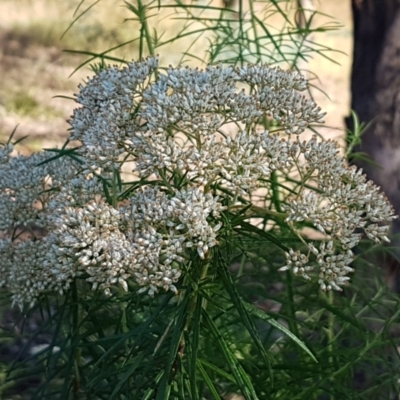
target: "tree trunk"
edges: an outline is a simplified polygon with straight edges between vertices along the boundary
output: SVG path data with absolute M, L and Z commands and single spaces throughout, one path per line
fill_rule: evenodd
M 400 0 L 352 0 L 352 6 L 354 26 L 354 46 L 351 85 L 352 98 L 351 107 L 359 116 L 360 122 L 371 123 L 368 129 L 362 137 L 362 144 L 354 150 L 366 153 L 378 166 L 367 162 L 355 159 L 354 163 L 363 169 L 369 178 L 382 188 L 395 208 L 397 214 L 400 214 Z M 400 223 L 397 219 L 393 226 L 393 234 L 398 234 L 399 238 L 393 238 L 392 243 L 397 249 L 397 258 L 400 258 Z M 400 292 L 400 269 L 397 268 L 394 285 L 397 291 Z M 349 129 L 353 128 L 351 119 L 347 117 L 346 122 Z M 390 262 L 394 265 L 400 265 L 394 258 Z

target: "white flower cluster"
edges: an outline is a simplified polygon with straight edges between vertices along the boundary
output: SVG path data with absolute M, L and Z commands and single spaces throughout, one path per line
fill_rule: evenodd
M 21 306 L 25 303 L 33 305 L 39 294 L 46 290 L 57 291 L 57 281 L 45 262 L 45 256 L 49 248 L 47 238 L 40 240 L 23 240 L 16 244 L 10 239 L 0 239 L 0 287 L 6 287 L 12 295 L 13 302 Z
M 274 118 L 286 132 L 300 134 L 310 123 L 321 122 L 324 115 L 316 105 L 298 92 L 308 87 L 300 74 L 287 72 L 262 65 L 234 68 L 209 67 L 204 71 L 187 68 L 171 68 L 144 92 L 142 118 L 146 123 L 146 129 L 136 131 L 131 138 L 131 153 L 135 155 L 136 169 L 140 176 L 145 178 L 152 174 L 160 177 L 160 171 L 185 174 L 192 184 L 205 185 L 218 183 L 225 185 L 235 193 L 245 194 L 258 186 L 260 177 L 267 177 L 270 171 L 268 154 L 270 138 L 267 133 L 261 133 L 254 129 L 263 118 Z M 226 135 L 223 128 L 229 125 L 247 126 L 247 130 L 239 129 L 238 133 Z M 247 85 L 248 91 L 236 89 L 238 84 Z M 282 157 L 278 154 L 273 154 L 277 159 Z
M 6 164 L 9 162 L 9 158 L 14 149 L 14 147 L 12 144 L 8 143 L 4 145 L 3 145 L 0 150 L 0 165 L 2 164 Z
M 0 286 L 6 286 L 11 292 L 16 303 L 33 302 L 35 298 L 45 291 L 65 293 L 75 276 L 84 276 L 94 290 L 100 288 L 109 296 L 111 286 L 118 284 L 128 292 L 127 278 L 131 278 L 143 287 L 140 292 L 147 291 L 151 296 L 161 288 L 177 292 L 175 285 L 182 272 L 171 264 L 185 261 L 185 249 L 194 248 L 203 260 L 210 248 L 218 243 L 216 237 L 221 224 L 210 224 L 207 220 L 211 216 L 216 220 L 224 208 L 213 195 L 203 193 L 195 188 L 179 191 L 172 198 L 157 188 L 143 188 L 131 198 L 116 208 L 105 203 L 92 201 L 81 207 L 69 207 L 59 208 L 49 217 L 48 235 L 40 240 L 30 240 L 14 243 L 9 239 L 0 240 L 0 248 L 2 280 Z
M 218 244 L 217 233 L 222 224 L 212 224 L 208 221 L 211 216 L 214 220 L 218 220 L 220 214 L 225 208 L 218 202 L 218 198 L 194 188 L 177 191 L 172 198 L 156 187 L 144 187 L 133 196 L 130 200 L 129 206 L 124 206 L 126 220 L 130 221 L 127 225 L 127 235 L 137 252 L 137 264 L 134 268 L 134 276 L 141 285 L 152 294 L 160 287 L 176 291 L 174 284 L 182 272 L 171 267 L 174 262 L 185 262 L 187 255 L 186 249 L 194 248 L 202 260 L 210 249 Z
M 281 194 L 285 213 L 281 213 L 287 224 L 302 238 L 299 223 L 307 222 L 326 235 L 326 241 L 305 243 L 307 254 L 292 248 L 287 254 L 287 264 L 281 270 L 290 269 L 308 279 L 311 270 L 318 267 L 320 284 L 323 289 L 338 289 L 348 281 L 353 248 L 361 238 L 360 229 L 374 241 L 387 240 L 388 225 L 393 218 L 393 211 L 384 195 L 357 170 L 346 166 L 334 143 L 312 139 L 303 143 L 297 137 L 309 124 L 321 122 L 323 115 L 315 104 L 300 94 L 308 85 L 301 75 L 262 65 L 233 68 L 209 67 L 205 70 L 172 67 L 155 79 L 158 59 L 149 59 L 131 63 L 124 68 L 112 67 L 100 72 L 81 87 L 76 99 L 82 107 L 75 110 L 70 122 L 72 127 L 71 139 L 82 142 L 78 152 L 80 164 L 66 157 L 43 163 L 54 155 L 41 153 L 28 157 L 11 157 L 12 146 L 4 146 L 0 151 L 0 230 L 32 224 L 44 226 L 48 234 L 43 237 L 31 236 L 26 240 L 18 241 L 7 238 L 0 240 L 0 285 L 10 290 L 16 303 L 32 302 L 45 291 L 64 293 L 78 276 L 87 280 L 94 290 L 98 288 L 111 295 L 113 286 L 119 285 L 126 291 L 135 284 L 152 296 L 161 288 L 177 292 L 176 283 L 196 255 L 206 264 L 211 247 L 216 247 L 222 222 L 221 213 L 240 196 L 248 200 L 259 186 L 269 187 L 271 173 L 275 171 L 284 179 L 297 171 L 302 182 L 295 189 L 295 197 L 289 186 L 282 186 Z M 125 161 L 133 162 L 136 176 L 131 182 L 121 180 L 121 168 Z M 283 138 L 278 134 L 260 130 L 260 122 L 274 119 L 279 130 L 288 134 Z
M 75 100 L 84 107 L 74 109 L 74 113 L 70 121 L 72 128 L 71 140 L 78 140 L 82 142 L 81 153 L 86 163 L 86 167 L 89 171 L 93 171 L 100 167 L 105 168 L 118 167 L 118 160 L 125 151 L 125 141 L 129 139 L 133 132 L 139 129 L 140 119 L 134 118 L 135 109 L 140 104 L 141 96 L 147 81 L 158 65 L 157 58 L 149 58 L 142 62 L 133 62 L 123 69 L 112 67 L 101 71 L 88 81 L 86 86 L 79 85 L 80 91 Z
M 43 216 L 45 207 L 52 195 L 51 189 L 59 187 L 60 183 L 68 181 L 76 174 L 78 166 L 74 161 L 68 158 L 59 158 L 50 162 L 46 162 L 56 154 L 49 152 L 44 152 L 36 153 L 30 156 L 25 156 L 19 155 L 15 157 L 9 157 L 9 146 L 5 146 L 0 151 L 8 153 L 1 164 L 0 185 L 0 230 L 4 230 L 11 229 L 21 224 L 30 224 L 28 223 L 44 224 L 39 219 Z
M 299 172 L 304 176 L 308 176 L 308 183 L 314 183 L 315 191 L 303 188 L 283 206 L 288 214 L 286 221 L 297 232 L 296 223 L 306 221 L 311 223 L 326 236 L 327 240 L 319 243 L 308 243 L 308 256 L 292 250 L 286 254 L 287 264 L 281 270 L 292 268 L 294 272 L 300 274 L 309 280 L 308 271 L 312 270 L 314 264 L 318 266 L 320 287 L 324 290 L 339 289 L 349 281 L 348 273 L 354 272 L 350 265 L 354 257 L 352 250 L 361 240 L 363 230 L 368 238 L 378 243 L 382 241 L 389 241 L 388 236 L 391 221 L 395 218 L 393 209 L 385 195 L 355 167 L 346 167 L 345 160 L 339 154 L 339 150 L 336 143 L 330 141 L 320 142 L 315 136 L 310 140 L 301 142 L 297 139 L 294 143 L 296 149 L 291 153 L 294 160 L 304 157 L 305 161 Z M 314 261 L 309 261 L 310 256 L 314 256 Z

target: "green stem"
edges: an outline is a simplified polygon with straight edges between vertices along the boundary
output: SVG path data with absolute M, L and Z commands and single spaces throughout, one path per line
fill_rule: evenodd
M 246 258 L 245 254 L 243 254 L 241 260 L 240 264 L 239 269 L 236 275 L 236 279 L 239 279 L 243 274 L 244 268 L 246 261 L 247 258 Z
M 239 36 L 238 40 L 239 48 L 239 54 L 241 67 L 243 67 L 244 63 L 244 59 L 243 54 L 244 52 L 242 46 L 243 48 L 242 40 L 243 42 L 244 33 L 243 18 L 244 20 L 243 9 L 243 0 L 239 0 L 239 11 L 238 15 L 239 23 Z
M 150 56 L 154 56 L 154 49 L 151 36 L 150 33 L 148 23 L 147 24 L 146 8 L 143 4 L 142 0 L 137 0 L 138 8 L 140 11 L 139 15 L 140 19 L 140 22 L 145 35 L 147 45 L 149 53 Z
M 206 278 L 208 270 L 210 263 L 210 259 L 208 256 L 202 265 L 199 278 L 196 283 L 195 290 L 189 303 L 187 316 L 183 330 L 181 333 L 179 348 L 181 351 L 180 355 L 182 358 L 185 347 L 185 335 L 189 330 L 192 321 L 193 315 L 196 309 L 197 302 L 199 301 L 199 297 L 198 286 L 201 282 L 203 280 Z M 205 304 L 203 302 L 202 307 L 205 307 Z
M 73 305 L 72 320 L 72 332 L 71 336 L 72 356 L 74 360 L 74 367 L 73 390 L 73 399 L 79 399 L 80 381 L 81 352 L 81 348 L 76 346 L 79 339 L 80 322 L 81 320 L 80 309 L 78 299 L 78 293 L 77 284 L 76 280 L 71 284 Z
M 129 332 L 128 331 L 127 317 L 126 312 L 127 306 L 126 302 L 122 302 L 121 305 L 121 310 L 122 314 L 121 319 L 121 329 L 123 333 Z
M 333 365 L 334 361 L 333 353 L 334 349 L 333 346 L 335 338 L 334 337 L 334 323 L 335 315 L 331 312 L 329 310 L 328 319 L 328 323 L 327 334 L 328 344 L 329 360 L 329 364 L 332 369 L 333 369 Z M 333 292 L 334 291 L 330 290 L 327 295 L 327 302 L 332 306 L 334 302 Z M 335 400 L 333 396 L 331 394 L 330 398 L 331 400 Z
M 288 213 L 286 212 L 276 212 L 262 207 L 254 206 L 256 205 L 251 205 L 251 207 L 246 210 L 245 214 L 248 218 L 255 217 L 268 217 L 268 216 L 277 218 L 281 219 L 285 219 L 288 215 Z M 241 205 L 235 205 L 230 207 L 230 211 L 240 211 L 245 207 Z
M 287 282 L 286 286 L 287 292 L 288 301 L 287 302 L 287 309 L 289 316 L 288 324 L 291 331 L 294 334 L 299 338 L 299 332 L 298 327 L 296 322 L 295 307 L 294 301 L 293 282 L 292 273 L 290 270 L 286 272 Z
M 118 188 L 117 181 L 117 172 L 114 168 L 113 170 L 112 181 L 112 206 L 115 207 L 117 206 L 118 191 L 117 188 Z
M 254 32 L 254 40 L 256 45 L 257 57 L 257 62 L 261 62 L 261 48 L 259 39 L 257 33 L 257 27 L 255 23 L 254 12 L 254 7 L 253 0 L 249 0 L 249 4 L 251 19 L 252 28 Z
M 327 331 L 328 341 L 328 346 L 330 354 L 332 355 L 333 351 L 333 346 L 332 346 L 334 339 L 334 321 L 335 315 L 331 312 L 329 312 L 328 319 L 328 327 Z M 330 290 L 327 295 L 327 302 L 331 305 L 333 305 L 333 294 L 332 290 Z
M 272 197 L 272 201 L 274 205 L 276 210 L 280 213 L 282 212 L 280 201 L 279 190 L 279 185 L 277 173 L 278 172 L 274 171 L 271 174 L 271 181 Z
M 201 282 L 203 280 L 206 278 L 208 270 L 210 264 L 208 258 L 203 264 L 200 272 L 200 276 L 197 283 L 197 287 L 195 292 L 189 304 L 188 310 L 188 318 L 187 318 L 185 326 L 184 331 L 188 331 L 192 317 L 198 300 L 199 295 L 198 292 L 198 286 Z
M 171 193 L 175 193 L 175 191 L 172 185 L 169 183 L 165 173 L 162 169 L 158 169 L 158 172 L 163 182 L 168 189 Z

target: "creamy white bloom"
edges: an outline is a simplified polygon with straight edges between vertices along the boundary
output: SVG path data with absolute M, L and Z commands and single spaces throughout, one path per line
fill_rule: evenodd
M 70 158 L 56 158 L 54 153 L 41 153 L 28 157 L 23 156 L 11 157 L 12 145 L 0 147 L 0 230 L 37 223 L 46 228 L 46 237 L 30 237 L 18 242 L 9 238 L 0 241 L 0 285 L 9 289 L 16 304 L 33 303 L 43 292 L 65 293 L 77 277 L 86 280 L 94 290 L 101 289 L 109 296 L 118 287 L 154 295 L 161 289 L 177 293 L 179 279 L 194 259 L 206 263 L 220 241 L 220 232 L 224 219 L 220 214 L 230 207 L 250 207 L 259 187 L 268 193 L 265 203 L 271 213 L 299 237 L 299 246 L 288 249 L 285 264 L 280 270 L 290 270 L 308 280 L 315 277 L 323 290 L 339 290 L 348 283 L 354 249 L 363 235 L 376 242 L 387 241 L 390 222 L 394 219 L 393 209 L 386 198 L 372 182 L 367 181 L 361 171 L 347 165 L 334 142 L 314 138 L 301 142 L 299 135 L 310 125 L 321 122 L 324 115 L 316 104 L 301 93 L 307 88 L 307 81 L 298 73 L 262 65 L 251 65 L 238 68 L 209 66 L 205 70 L 171 67 L 164 73 L 158 70 L 158 58 L 150 58 L 128 64 L 124 68 L 110 67 L 101 71 L 81 86 L 75 100 L 80 104 L 69 121 L 72 128 L 70 140 L 78 140 L 81 144 L 77 151 L 79 163 Z M 324 235 L 320 241 L 304 238 L 302 230 L 305 224 L 313 227 Z M 125 162 L 133 162 L 134 175 L 124 180 L 121 168 Z M 271 201 L 272 179 L 281 184 Z M 273 133 L 261 128 L 266 121 L 275 128 Z
M 76 101 L 83 107 L 75 109 L 69 122 L 72 127 L 71 140 L 79 140 L 82 144 L 80 151 L 85 161 L 87 171 L 93 171 L 100 167 L 106 168 L 118 167 L 119 158 L 125 151 L 125 142 L 131 137 L 132 133 L 139 129 L 140 117 L 135 118 L 135 110 L 140 103 L 145 84 L 158 65 L 158 58 L 149 58 L 140 62 L 132 62 L 122 69 L 115 66 L 101 71 L 92 78 L 88 79 L 86 85 L 79 85 L 80 92 L 76 96 Z
M 33 223 L 42 224 L 44 223 L 40 220 L 48 202 L 54 193 L 50 190 L 60 187 L 61 183 L 69 180 L 76 174 L 78 166 L 73 160 L 65 157 L 48 162 L 55 154 L 51 152 L 41 152 L 28 156 L 18 155 L 14 157 L 10 157 L 6 158 L 1 166 L 0 181 L 0 230 L 5 230 L 16 225 Z
M 311 140 L 302 142 L 297 139 L 294 143 L 295 147 L 291 154 L 294 160 L 303 155 L 306 161 L 300 168 L 300 173 L 304 176 L 308 176 L 309 182 L 315 186 L 314 190 L 306 189 L 303 185 L 296 195 L 292 195 L 283 207 L 287 214 L 286 221 L 301 237 L 301 231 L 297 228 L 297 224 L 304 221 L 313 224 L 315 228 L 325 235 L 328 241 L 326 247 L 324 241 L 317 250 L 318 244 L 309 244 L 308 254 L 315 253 L 309 265 L 317 265 L 319 272 L 319 282 L 323 290 L 341 290 L 340 287 L 347 284 L 349 280 L 348 274 L 354 270 L 350 266 L 354 257 L 351 249 L 355 247 L 361 239 L 363 231 L 368 238 L 378 243 L 382 241 L 389 241 L 388 236 L 391 221 L 396 218 L 394 211 L 388 200 L 371 181 L 367 181 L 365 175 L 354 167 L 347 166 L 344 159 L 339 153 L 337 145 L 331 141 L 320 141 L 314 136 Z M 289 258 L 288 266 L 293 266 L 294 273 L 300 273 L 305 276 L 303 270 L 292 263 Z

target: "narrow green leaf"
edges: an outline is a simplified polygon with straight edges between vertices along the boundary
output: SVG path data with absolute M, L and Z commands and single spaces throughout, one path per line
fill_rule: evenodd
M 346 315 L 340 308 L 335 306 L 324 299 L 320 296 L 318 296 L 317 300 L 316 298 L 317 303 L 329 311 L 333 314 L 339 317 L 342 321 L 346 321 L 347 322 L 358 329 L 359 330 L 365 332 L 367 332 L 367 330 L 365 326 L 364 326 L 354 317 Z
M 192 396 L 194 400 L 198 400 L 199 396 L 197 388 L 196 375 L 196 370 L 199 346 L 200 328 L 201 314 L 203 298 L 198 294 L 195 309 L 193 315 L 193 323 L 191 331 L 190 344 L 190 349 L 191 351 L 190 358 L 188 354 L 188 367 L 190 387 Z
M 17 124 L 12 131 L 6 143 L 6 144 L 10 144 L 18 128 L 19 124 Z M 14 144 L 15 146 L 15 143 Z
M 116 349 L 122 345 L 130 338 L 134 337 L 134 344 L 139 345 L 143 337 L 148 331 L 150 327 L 167 305 L 172 298 L 172 294 L 168 293 L 161 304 L 157 308 L 153 314 L 144 322 L 140 326 L 137 330 L 132 330 L 122 335 L 120 340 L 119 340 L 110 347 L 106 353 L 105 353 L 99 358 L 94 366 L 94 370 L 105 358 L 113 354 Z
M 130 43 L 136 42 L 140 38 L 135 38 L 130 40 L 123 43 L 117 45 L 101 53 L 97 53 L 89 51 L 81 50 L 75 50 L 67 49 L 62 51 L 73 54 L 79 54 L 88 55 L 92 57 L 85 61 L 76 67 L 69 76 L 70 77 L 75 74 L 75 72 L 82 68 L 84 66 L 97 58 L 104 59 L 111 61 L 118 62 L 124 64 L 126 64 L 129 62 L 125 60 L 117 57 L 108 56 L 107 54 Z
M 227 266 L 220 262 L 218 270 L 223 282 L 226 289 L 234 305 L 240 316 L 242 321 L 253 340 L 262 357 L 268 368 L 270 375 L 272 379 L 272 373 L 269 356 L 263 345 L 256 329 L 253 322 L 250 317 L 245 306 L 244 302 L 239 295 L 236 289 L 232 278 L 228 270 Z M 221 255 L 218 259 L 222 260 Z
M 234 377 L 225 371 L 220 368 L 216 366 L 210 362 L 204 359 L 198 359 L 198 364 L 199 362 L 202 366 L 210 368 L 212 371 L 231 382 L 234 383 L 236 382 Z
M 140 355 L 136 357 L 136 358 L 129 366 L 129 368 L 123 373 L 118 372 L 118 382 L 116 386 L 115 386 L 110 398 L 111 400 L 117 398 L 116 396 L 120 395 L 120 390 L 127 380 L 134 374 L 138 367 L 140 367 L 142 362 L 143 362 L 143 355 Z
M 247 222 L 243 221 L 242 221 L 240 225 L 241 227 L 240 229 L 236 228 L 237 229 L 233 229 L 239 233 L 246 232 L 250 232 L 254 233 L 259 237 L 263 237 L 270 241 L 283 250 L 288 252 L 289 250 L 287 247 L 283 245 L 281 240 L 277 238 L 272 234 L 253 225 Z
M 205 310 L 203 310 L 203 317 L 214 339 L 221 349 L 226 361 L 234 376 L 236 382 L 246 399 L 251 400 L 257 400 L 258 397 L 252 384 L 248 376 L 234 354 L 230 349 L 223 336 L 215 324 Z
M 164 400 L 168 399 L 171 388 L 170 379 L 174 365 L 178 362 L 178 351 L 183 344 L 182 342 L 183 332 L 187 316 L 187 311 L 189 303 L 190 297 L 189 293 L 186 293 L 186 295 L 179 306 L 178 312 L 177 312 L 175 325 L 173 330 L 169 352 L 168 359 L 165 365 L 165 372 L 162 379 L 157 392 L 156 400 Z M 175 373 L 180 373 L 180 371 L 175 371 Z
M 263 320 L 267 322 L 283 333 L 289 338 L 293 341 L 309 355 L 314 361 L 318 363 L 317 359 L 315 357 L 305 344 L 303 341 L 302 341 L 289 330 L 263 311 L 258 308 L 250 303 L 244 302 L 243 304 L 247 311 L 258 318 Z
M 221 400 L 221 396 L 219 394 L 212 381 L 208 375 L 206 371 L 202 365 L 202 364 L 199 359 L 197 363 L 197 365 L 198 369 L 205 382 L 205 383 L 209 389 L 215 400 Z
M 62 35 L 60 39 L 61 40 L 77 21 L 84 15 L 88 12 L 89 12 L 91 8 L 93 8 L 96 4 L 100 2 L 100 0 L 96 0 L 95 2 L 86 9 L 73 20 L 67 28 Z M 78 7 L 79 8 L 82 3 L 83 2 L 81 2 Z

